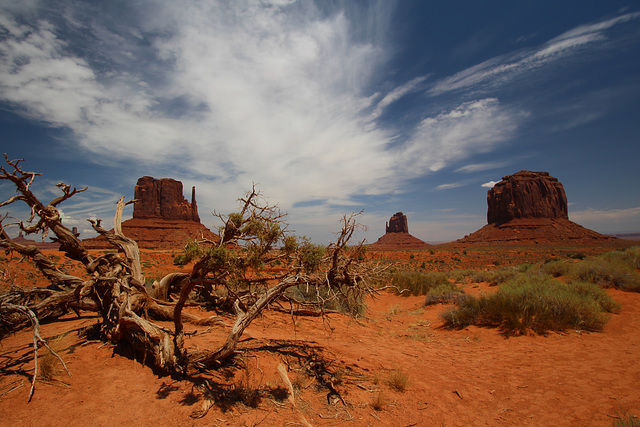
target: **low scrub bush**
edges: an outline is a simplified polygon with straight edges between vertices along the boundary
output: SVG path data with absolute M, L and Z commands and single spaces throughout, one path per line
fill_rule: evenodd
M 286 295 L 302 305 L 306 303 L 315 307 L 320 307 L 327 310 L 334 310 L 346 314 L 358 316 L 363 315 L 366 311 L 366 304 L 364 300 L 364 294 L 359 293 L 347 286 L 341 286 L 340 289 L 333 289 L 326 286 L 298 285 L 287 290 Z
M 616 251 L 607 253 L 595 258 L 586 260 L 573 264 L 571 269 L 568 273 L 569 279 L 586 281 L 597 285 L 604 288 L 614 288 L 627 291 L 640 292 L 640 275 L 636 270 L 637 268 L 638 258 L 634 256 L 633 251 Z
M 465 298 L 458 307 L 447 311 L 441 315 L 447 327 L 462 328 L 472 324 L 480 326 L 500 327 L 505 334 L 523 334 L 530 331 L 541 334 L 551 331 L 563 331 L 569 328 L 592 331 L 601 331 L 608 319 L 607 312 L 617 312 L 621 307 L 602 290 L 590 283 L 580 282 L 566 284 L 555 280 L 549 275 L 523 275 L 516 278 L 501 287 L 496 293 L 478 298 L 471 297 Z
M 501 284 L 515 277 L 519 272 L 527 270 L 531 267 L 527 267 L 523 270 L 519 267 L 517 268 L 509 267 L 496 270 L 458 270 L 450 273 L 450 276 L 455 280 L 460 282 L 475 283 L 485 282 L 493 286 Z
M 565 276 L 571 271 L 574 264 L 566 261 L 552 261 L 542 265 L 540 268 L 541 271 L 554 277 L 558 277 Z
M 402 271 L 397 271 L 391 274 L 391 284 L 396 287 L 403 296 L 415 295 L 425 295 L 432 289 L 442 285 L 450 284 L 447 274 L 440 272 L 424 272 Z
M 451 283 L 447 282 L 446 284 L 442 284 L 435 287 L 429 290 L 427 294 L 425 302 L 425 306 L 432 305 L 440 303 L 459 303 L 460 298 L 464 296 L 464 294 L 458 287 Z
M 640 419 L 627 411 L 622 411 L 617 414 L 616 418 L 611 425 L 614 427 L 640 427 Z

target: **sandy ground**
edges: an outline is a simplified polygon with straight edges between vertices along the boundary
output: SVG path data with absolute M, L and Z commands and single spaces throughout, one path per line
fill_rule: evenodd
M 610 426 L 620 411 L 640 416 L 640 295 L 613 290 L 608 292 L 623 306 L 621 313 L 612 316 L 603 333 L 573 331 L 561 335 L 505 337 L 494 329 L 472 327 L 459 331 L 442 329 L 438 314 L 447 308 L 440 305 L 423 308 L 424 297 L 402 297 L 386 293 L 369 302 L 366 317 L 357 320 L 340 315 L 330 315 L 327 319 L 297 318 L 271 311 L 253 323 L 244 335 L 237 365 L 206 376 L 190 378 L 162 377 L 105 343 L 80 341 L 76 331 L 96 323 L 97 319 L 89 314 L 42 326 L 42 335 L 58 348 L 71 373 L 71 378 L 61 369 L 50 382 L 38 382 L 32 402 L 26 403 L 33 366 L 30 330 L 3 339 L 0 349 L 0 424 L 15 426 L 122 425 L 145 426 L 253 425 L 292 426 L 299 425 L 408 426 L 529 425 Z M 194 348 L 216 347 L 222 337 L 218 330 L 191 326 L 187 346 Z M 295 390 L 294 399 L 286 399 L 286 385 L 276 366 L 285 365 Z M 397 390 L 389 383 L 393 375 L 407 378 L 405 391 Z M 492 288 L 482 285 L 469 285 L 468 292 L 492 292 Z M 191 415 L 211 406 L 204 417 L 197 419 Z M 202 391 L 204 377 L 213 395 Z M 332 384 L 341 397 L 332 394 L 325 384 Z M 408 255 L 407 263 L 424 261 Z

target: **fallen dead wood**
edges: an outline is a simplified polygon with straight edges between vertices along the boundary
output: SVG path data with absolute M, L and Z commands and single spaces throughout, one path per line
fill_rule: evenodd
M 26 307 L 12 304 L 3 303 L 0 307 L 4 312 L 17 312 L 27 317 L 32 325 L 33 329 L 34 368 L 34 372 L 32 377 L 31 386 L 28 397 L 28 401 L 31 401 L 35 390 L 35 385 L 38 375 L 38 345 L 41 344 L 47 348 L 51 354 L 57 358 L 61 363 L 68 375 L 72 377 L 64 361 L 56 352 L 51 349 L 45 340 L 40 336 L 39 323 L 35 313 Z
M 336 244 L 325 247 L 288 235 L 282 213 L 277 206 L 265 203 L 255 187 L 240 200 L 241 211 L 226 216 L 214 214 L 223 221 L 219 241 L 187 244 L 182 258 L 186 262 L 194 261 L 191 271 L 168 274 L 148 289 L 145 285 L 137 243 L 123 234 L 121 224 L 123 208 L 127 205 L 122 197 L 117 203 L 113 231 L 103 228 L 100 219 L 90 220 L 93 229 L 118 249 L 118 253 L 90 254 L 73 232 L 63 225 L 59 204 L 82 191 L 63 184 L 57 184 L 64 194 L 45 205 L 31 191 L 30 186 L 38 174 L 24 171 L 19 160 L 9 160 L 5 154 L 6 167 L 0 167 L 0 180 L 9 180 L 16 186 L 17 195 L 1 203 L 2 207 L 18 202 L 25 202 L 31 210 L 29 221 L 12 224 L 28 235 L 33 233 L 52 234 L 67 258 L 82 262 L 87 277 L 68 275 L 36 247 L 15 243 L 5 229 L 4 218 L 0 219 L 0 246 L 30 259 L 52 285 L 47 289 L 18 291 L 0 296 L 0 309 L 3 321 L 12 312 L 12 319 L 23 317 L 19 321 L 3 323 L 7 330 L 14 331 L 30 323 L 34 326 L 34 342 L 46 345 L 38 335 L 38 319 L 54 320 L 70 311 L 90 310 L 99 314 L 99 339 L 113 344 L 130 346 L 145 363 L 166 374 L 188 373 L 192 370 L 208 370 L 233 357 L 245 329 L 265 310 L 294 287 L 322 290 L 321 298 L 315 302 L 281 311 L 300 316 L 322 316 L 338 312 L 321 308 L 325 302 L 342 300 L 356 314 L 360 296 L 375 292 L 366 282 L 381 270 L 362 265 L 362 244 L 353 248 L 347 245 L 357 227 L 356 214 L 344 216 Z M 183 322 L 225 328 L 226 338 L 207 349 L 188 352 L 185 347 Z M 235 314 L 235 320 L 227 322 L 220 316 L 201 318 L 183 309 L 196 300 L 217 310 Z M 173 321 L 173 331 L 156 321 Z M 180 297 L 175 303 L 168 301 L 175 293 Z M 336 393 L 330 382 L 328 387 Z

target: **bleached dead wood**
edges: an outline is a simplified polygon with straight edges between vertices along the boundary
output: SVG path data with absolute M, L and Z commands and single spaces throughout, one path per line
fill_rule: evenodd
M 32 378 L 30 391 L 28 397 L 28 401 L 31 401 L 35 390 L 35 384 L 39 373 L 38 366 L 38 345 L 41 344 L 47 348 L 51 354 L 57 358 L 61 363 L 68 375 L 72 377 L 64 361 L 56 352 L 51 349 L 45 340 L 41 337 L 39 327 L 40 326 L 37 318 L 34 312 L 27 307 L 11 304 L 3 303 L 0 307 L 4 312 L 17 312 L 27 317 L 32 325 L 33 329 L 34 368 L 34 372 Z

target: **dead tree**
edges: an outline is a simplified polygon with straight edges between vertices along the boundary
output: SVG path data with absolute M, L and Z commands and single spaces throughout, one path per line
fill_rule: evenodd
M 151 296 L 145 288 L 137 244 L 122 233 L 121 222 L 124 198 L 117 203 L 113 231 L 103 229 L 100 220 L 91 221 L 93 228 L 124 254 L 109 253 L 100 255 L 90 254 L 74 233 L 63 225 L 57 206 L 74 195 L 87 189 L 77 190 L 65 184 L 57 184 L 64 194 L 45 205 L 32 193 L 30 187 L 37 173 L 25 172 L 20 164 L 22 160 L 11 160 L 5 155 L 6 167 L 0 167 L 0 179 L 12 181 L 18 193 L 0 205 L 7 206 L 19 201 L 26 203 L 31 209 L 30 221 L 14 223 L 26 234 L 51 232 L 68 258 L 82 262 L 87 273 L 86 279 L 67 275 L 35 247 L 18 244 L 9 237 L 5 229 L 4 219 L 0 221 L 0 246 L 29 258 L 53 285 L 49 289 L 14 292 L 0 296 L 0 305 L 24 306 L 38 318 L 56 318 L 71 309 L 96 311 L 101 318 L 100 331 L 103 339 L 119 344 L 126 343 L 135 348 L 148 364 L 166 373 L 185 372 L 191 368 L 207 367 L 234 354 L 242 333 L 257 316 L 271 304 L 286 297 L 293 302 L 295 298 L 286 296 L 289 289 L 302 288 L 315 291 L 316 298 L 313 304 L 320 306 L 332 300 L 355 298 L 374 291 L 370 284 L 383 270 L 365 264 L 362 244 L 352 248 L 347 245 L 357 228 L 356 213 L 344 218 L 335 244 L 324 247 L 289 235 L 283 214 L 278 207 L 266 203 L 255 187 L 240 200 L 241 211 L 225 216 L 216 214 L 222 221 L 219 242 L 195 242 L 187 246 L 182 261 L 196 260 L 190 273 L 171 273 L 157 283 Z M 202 319 L 183 312 L 184 305 L 194 296 L 194 291 L 208 305 L 231 308 L 236 317 L 223 343 L 212 343 L 211 349 L 189 353 L 185 350 L 183 320 L 225 326 L 218 317 Z M 153 320 L 174 320 L 174 330 L 155 324 Z M 176 303 L 167 301 L 170 288 L 180 293 Z M 26 322 L 22 319 L 8 325 L 16 329 Z
M 28 304 L 28 308 L 39 318 L 54 318 L 65 313 L 68 308 L 93 309 L 101 315 L 101 333 L 104 339 L 117 343 L 126 341 L 144 355 L 150 364 L 163 371 L 172 372 L 176 369 L 176 356 L 171 331 L 140 316 L 152 309 L 163 312 L 146 292 L 142 282 L 137 245 L 122 235 L 102 229 L 99 221 L 92 222 L 94 228 L 125 253 L 125 258 L 111 253 L 98 256 L 91 255 L 73 232 L 63 225 L 57 206 L 62 202 L 87 189 L 78 190 L 65 184 L 57 184 L 64 194 L 45 205 L 33 193 L 30 187 L 38 173 L 24 171 L 20 164 L 23 160 L 11 160 L 5 155 L 6 167 L 0 167 L 0 179 L 11 181 L 15 186 L 18 194 L 3 202 L 0 206 L 7 206 L 19 201 L 26 203 L 32 211 L 27 224 L 20 221 L 15 224 L 26 234 L 41 233 L 45 236 L 52 232 L 54 241 L 60 242 L 60 248 L 69 258 L 84 263 L 88 278 L 84 279 L 63 273 L 36 247 L 17 244 L 7 234 L 4 224 L 0 221 L 0 245 L 9 251 L 15 251 L 33 260 L 40 271 L 56 286 L 46 298 Z M 16 301 L 20 295 L 14 292 L 2 297 L 2 301 L 22 305 L 23 301 Z M 121 199 L 117 206 L 116 221 L 118 227 L 124 204 Z M 171 311 L 164 309 L 164 315 Z

